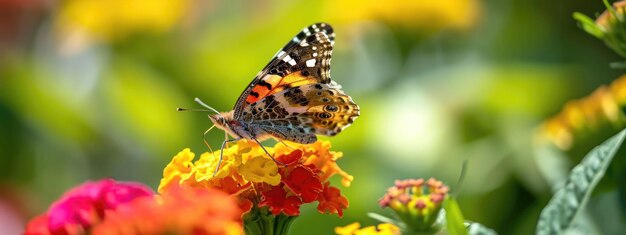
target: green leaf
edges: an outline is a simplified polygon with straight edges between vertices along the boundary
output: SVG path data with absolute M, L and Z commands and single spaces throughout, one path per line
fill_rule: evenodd
M 541 213 L 537 226 L 536 234 L 560 234 L 570 227 L 575 217 L 578 213 L 586 204 L 590 195 L 595 187 L 602 178 L 606 170 L 610 164 L 615 154 L 621 145 L 626 135 L 626 130 L 622 130 L 620 133 L 614 136 L 592 150 L 585 157 L 578 165 L 573 168 L 566 182 L 555 194 Z
M 443 203 L 443 207 L 446 213 L 446 229 L 448 234 L 453 235 L 467 235 L 468 233 L 465 227 L 464 218 L 456 200 L 452 197 L 448 197 Z
M 626 69 L 626 61 L 621 61 L 619 62 L 614 62 L 610 63 L 610 67 L 613 69 Z

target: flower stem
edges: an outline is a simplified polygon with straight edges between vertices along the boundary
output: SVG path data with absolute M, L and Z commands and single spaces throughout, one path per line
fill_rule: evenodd
M 280 215 L 276 217 L 275 228 L 276 228 L 275 233 L 275 235 L 287 235 L 289 231 L 291 225 L 294 220 L 295 220 L 296 216 L 289 216 L 282 214 L 280 214 Z
M 248 213 L 244 215 L 244 230 L 246 235 L 251 235 L 264 234 L 261 226 L 262 222 L 259 213 L 258 209 L 254 206 Z
M 259 208 L 255 206 L 244 217 L 244 229 L 246 235 L 287 235 L 289 231 L 291 224 L 295 220 L 296 216 L 289 216 L 282 214 L 275 216 L 265 207 Z

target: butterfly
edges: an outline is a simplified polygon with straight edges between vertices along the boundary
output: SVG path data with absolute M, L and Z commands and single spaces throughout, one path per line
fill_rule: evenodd
M 222 159 L 223 149 L 227 143 L 243 139 L 253 140 L 262 147 L 260 142 L 269 138 L 307 144 L 315 142 L 318 135 L 334 136 L 350 125 L 360 114 L 359 106 L 353 102 L 352 98 L 343 92 L 340 85 L 330 79 L 330 63 L 335 35 L 332 27 L 326 23 L 316 23 L 305 28 L 286 44 L 256 76 L 239 97 L 233 109 L 228 112 L 219 112 L 204 103 L 196 97 L 195 101 L 214 112 L 209 117 L 215 127 L 223 130 L 233 138 L 222 143 L 222 148 L 218 165 L 218 170 Z M 263 149 L 266 154 L 278 163 L 267 150 Z

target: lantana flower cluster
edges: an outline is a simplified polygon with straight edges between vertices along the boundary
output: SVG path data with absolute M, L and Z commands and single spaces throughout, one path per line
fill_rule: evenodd
M 449 187 L 442 182 L 433 178 L 427 180 L 421 179 L 416 179 L 396 180 L 394 186 L 388 188 L 385 194 L 379 201 L 379 205 L 383 208 L 391 208 L 395 213 L 397 219 L 386 218 L 380 214 L 373 218 L 386 222 L 373 226 L 361 227 L 361 223 L 353 223 L 343 227 L 337 227 L 334 232 L 338 235 L 363 235 L 368 234 L 376 235 L 425 234 L 438 234 L 442 229 L 441 222 L 437 223 L 439 214 L 442 209 L 442 204 L 448 197 Z M 383 221 L 379 218 L 385 218 Z
M 440 181 L 430 177 L 430 180 L 418 179 L 397 180 L 394 186 L 387 189 L 387 193 L 379 200 L 379 205 L 384 208 L 388 207 L 392 209 L 396 214 L 406 225 L 406 226 L 414 231 L 427 231 L 434 224 L 441 209 L 442 203 L 447 196 L 449 188 Z
M 219 162 L 220 151 L 203 154 L 195 161 L 195 154 L 186 148 L 176 155 L 164 170 L 164 174 L 158 190 L 163 193 L 176 188 L 217 188 L 229 194 L 236 196 L 241 205 L 247 205 L 248 210 L 266 210 L 275 216 L 281 215 L 296 216 L 300 214 L 300 206 L 306 203 L 318 202 L 317 210 L 322 213 L 337 213 L 341 218 L 344 209 L 348 208 L 348 200 L 341 194 L 339 189 L 330 185 L 329 178 L 336 174 L 341 175 L 343 186 L 349 186 L 353 177 L 345 172 L 337 165 L 336 160 L 341 157 L 343 153 L 330 151 L 330 143 L 326 141 L 319 141 L 312 144 L 305 145 L 294 143 L 278 143 L 273 147 L 264 147 L 278 161 L 284 165 L 280 166 L 273 161 L 257 143 L 246 140 L 239 140 L 233 146 L 223 149 L 223 161 Z

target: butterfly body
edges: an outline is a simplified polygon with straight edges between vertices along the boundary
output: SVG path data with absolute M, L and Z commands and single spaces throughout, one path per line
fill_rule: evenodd
M 305 28 L 281 49 L 264 69 L 260 71 L 240 96 L 232 111 L 208 115 L 216 127 L 225 131 L 235 139 L 249 139 L 257 142 L 272 138 L 305 144 L 314 143 L 317 139 L 316 135 L 334 136 L 350 125 L 359 114 L 359 106 L 354 103 L 351 98 L 341 90 L 341 86 L 330 79 L 330 62 L 335 33 L 330 25 L 323 23 L 318 23 Z

